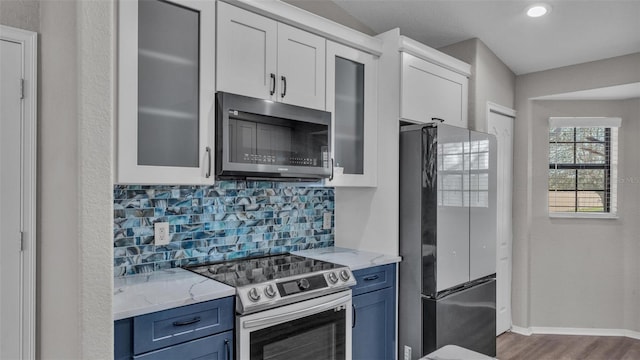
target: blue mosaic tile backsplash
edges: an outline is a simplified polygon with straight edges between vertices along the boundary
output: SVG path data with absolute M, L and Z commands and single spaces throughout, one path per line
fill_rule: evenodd
M 123 276 L 200 263 L 288 252 L 297 250 L 333 246 L 334 242 L 333 218 L 334 212 L 334 188 L 320 187 L 314 184 L 296 184 L 275 182 L 231 181 L 221 181 L 212 186 L 180 186 L 114 185 L 114 276 Z M 154 246 L 154 226 L 155 222 L 168 222 L 171 241 L 168 245 Z M 324 212 L 330 212 L 332 216 L 332 229 L 322 230 Z

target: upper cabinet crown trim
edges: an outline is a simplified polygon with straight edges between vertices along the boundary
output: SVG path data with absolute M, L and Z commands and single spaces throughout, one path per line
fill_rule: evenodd
M 471 76 L 471 65 L 457 59 L 405 36 L 400 36 L 399 51 L 408 53 L 424 60 L 435 64 L 460 74 L 467 77 Z
M 377 56 L 382 55 L 382 41 L 378 39 L 309 12 L 278 0 L 223 0 L 225 2 L 287 24 L 321 36 L 325 38 Z

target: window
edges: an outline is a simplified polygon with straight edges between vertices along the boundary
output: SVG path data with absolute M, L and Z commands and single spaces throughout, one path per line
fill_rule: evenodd
M 549 145 L 549 171 L 548 175 L 549 205 L 549 216 L 600 217 L 615 217 L 617 210 L 616 198 L 617 182 L 617 156 L 618 130 L 621 120 L 617 118 L 550 118 Z

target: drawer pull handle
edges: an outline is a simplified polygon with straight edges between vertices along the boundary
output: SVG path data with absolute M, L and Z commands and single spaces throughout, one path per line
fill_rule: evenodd
M 371 281 L 376 280 L 380 277 L 377 275 L 369 275 L 371 276 L 364 277 L 363 280 L 366 281 Z
M 177 327 L 181 326 L 185 326 L 190 325 L 197 323 L 201 321 L 201 317 L 197 316 L 190 320 L 186 321 L 177 321 L 173 322 L 173 325 Z

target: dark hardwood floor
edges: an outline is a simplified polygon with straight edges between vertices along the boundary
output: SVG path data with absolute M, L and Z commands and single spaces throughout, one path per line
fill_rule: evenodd
M 497 359 L 502 360 L 640 360 L 640 340 L 623 337 L 552 335 L 534 335 L 528 336 L 507 332 L 497 337 Z

